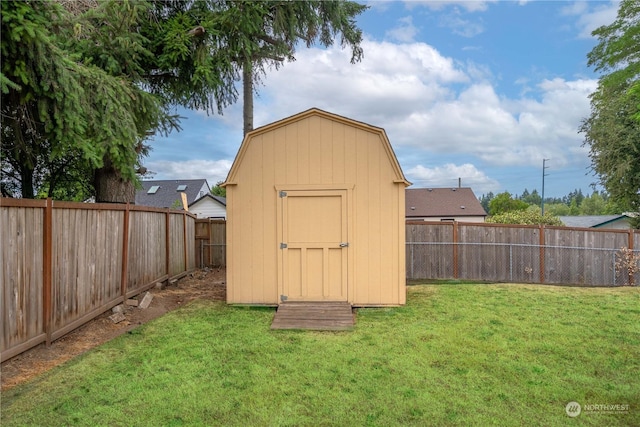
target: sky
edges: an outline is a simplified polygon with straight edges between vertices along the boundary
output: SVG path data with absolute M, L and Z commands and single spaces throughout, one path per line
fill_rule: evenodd
M 365 3 L 371 7 L 356 19 L 363 32 L 364 59 L 355 65 L 350 63 L 351 51 L 340 46 L 297 48 L 295 62 L 288 62 L 277 70 L 268 70 L 254 97 L 254 129 L 314 107 L 385 129 L 407 179 L 417 188 L 458 186 L 471 187 L 477 197 L 490 192 L 520 194 L 525 190 L 541 192 L 544 172 L 545 197 L 561 197 L 578 188 L 589 195 L 597 178 L 590 170 L 589 150 L 578 127 L 590 113 L 589 94 L 596 89 L 598 76 L 587 64 L 587 55 L 597 42 L 590 32 L 615 20 L 619 1 L 605 1 L 454 1 L 373 1 Z M 179 109 L 175 111 L 183 117 L 182 131 L 151 140 L 152 152 L 144 163 L 157 179 L 183 179 L 206 178 L 211 186 L 225 179 L 242 141 L 242 106 L 241 101 L 224 110 L 222 115 Z

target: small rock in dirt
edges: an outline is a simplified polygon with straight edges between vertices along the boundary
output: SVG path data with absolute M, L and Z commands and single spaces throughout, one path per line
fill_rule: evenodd
M 170 286 L 177 285 L 178 281 L 177 279 L 171 279 L 173 280 L 169 280 L 169 284 Z
M 112 308 L 112 312 L 115 313 L 123 313 L 125 310 L 125 306 L 122 304 L 115 306 Z
M 127 306 L 136 307 L 139 305 L 139 301 L 136 299 L 129 299 L 125 301 L 125 303 Z
M 121 312 L 119 312 L 109 316 L 109 318 L 113 323 L 118 323 L 126 319 L 125 315 Z
M 155 286 L 155 289 L 160 290 L 166 289 L 165 288 L 165 283 L 163 282 L 157 282 Z
M 145 309 L 149 307 L 153 298 L 153 296 L 150 292 L 146 292 L 142 300 L 139 305 L 139 306 L 141 309 Z

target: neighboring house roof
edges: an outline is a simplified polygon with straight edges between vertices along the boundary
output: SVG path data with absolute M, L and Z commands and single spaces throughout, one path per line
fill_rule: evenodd
M 136 192 L 135 203 L 138 205 L 167 208 L 173 207 L 177 199 L 180 203 L 180 193 L 183 192 L 187 194 L 187 203 L 190 204 L 211 191 L 206 179 L 190 179 L 188 180 L 149 180 L 141 182 L 143 188 Z
M 585 216 L 559 216 L 559 218 L 566 227 L 591 228 L 606 228 L 616 221 L 623 220 L 628 220 L 629 216 L 625 214 L 621 214 L 617 215 L 607 215 Z
M 226 198 L 224 197 L 213 195 L 211 193 L 207 193 L 198 198 L 194 201 L 188 204 L 191 206 L 197 203 L 206 198 L 209 198 L 213 200 L 226 207 Z
M 189 211 L 195 214 L 199 218 L 226 218 L 226 198 L 207 193 L 193 202 L 189 204 Z
M 443 217 L 487 216 L 487 214 L 471 189 L 466 187 L 459 188 L 426 188 L 406 189 L 405 197 L 406 213 L 406 218 Z

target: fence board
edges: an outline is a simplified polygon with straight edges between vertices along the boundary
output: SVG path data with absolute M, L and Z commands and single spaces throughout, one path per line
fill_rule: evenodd
M 58 338 L 106 311 L 126 297 L 135 295 L 159 280 L 180 276 L 195 267 L 195 217 L 189 213 L 125 205 L 91 204 L 13 199 L 0 199 L 0 228 L 3 232 L 3 241 L 0 251 L 0 306 L 1 312 L 0 357 L 2 361 L 43 342 Z M 51 291 L 45 289 L 47 283 L 51 283 Z M 167 252 L 167 241 L 171 246 Z
M 36 345 L 45 340 L 43 310 L 43 254 L 42 247 L 44 235 L 43 230 L 44 207 L 8 207 L 3 205 L 0 209 L 0 221 L 2 232 L 2 244 L 0 248 L 0 278 L 2 282 L 2 289 L 0 293 L 0 307 L 2 311 L 2 333 L 0 337 L 0 350 L 17 348 L 25 344 L 29 346 Z
M 422 278 L 427 277 L 437 279 L 441 279 L 453 277 L 454 273 L 453 256 L 454 247 L 452 244 L 442 245 L 419 244 L 423 242 L 453 242 L 453 223 L 443 223 L 433 224 L 429 227 L 424 227 L 424 223 L 420 223 L 408 223 L 406 226 L 406 241 L 407 245 L 406 266 L 406 270 L 409 278 Z M 415 261 L 420 259 L 420 263 Z
M 200 267 L 210 266 L 215 267 L 222 267 L 226 266 L 226 220 L 197 219 L 195 223 L 195 244 L 194 249 Z
M 54 209 L 52 220 L 52 252 L 53 260 L 52 293 L 53 333 L 99 307 L 109 303 L 120 296 L 120 273 L 122 269 L 122 258 L 117 256 L 122 250 L 123 226 L 123 211 L 88 210 L 72 209 Z
M 186 240 L 187 260 L 187 271 L 194 270 L 197 266 L 196 262 L 195 247 L 195 220 L 187 220 L 186 225 L 186 234 L 187 242 Z
M 605 231 L 582 229 L 548 228 L 545 231 L 545 282 L 550 283 L 565 283 L 585 285 L 595 285 L 606 286 L 615 284 L 615 255 L 621 247 L 626 247 L 628 243 L 628 232 L 619 232 L 611 230 Z
M 176 276 L 182 272 L 186 271 L 185 256 L 185 233 L 183 221 L 183 216 L 180 214 L 171 214 L 169 220 L 171 232 L 169 236 L 170 242 L 170 264 L 168 273 L 170 277 Z
M 636 253 L 640 254 L 636 245 L 640 245 L 640 232 L 628 230 L 602 230 L 554 227 L 458 223 L 457 225 L 425 222 L 412 222 L 407 224 L 407 271 L 409 279 L 432 279 L 453 278 L 490 281 L 505 281 L 539 283 L 577 284 L 585 286 L 611 286 L 624 284 L 626 272 L 616 275 L 615 262 L 620 259 L 620 248 L 634 246 Z
M 166 223 L 165 219 L 166 213 L 156 212 L 132 211 L 130 215 L 128 266 L 128 288 L 131 292 L 143 289 L 167 274 L 166 255 Z

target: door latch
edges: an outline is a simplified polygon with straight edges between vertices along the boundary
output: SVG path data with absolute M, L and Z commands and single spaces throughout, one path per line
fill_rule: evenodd
M 349 245 L 349 243 L 347 242 L 343 242 L 342 244 L 341 242 L 339 246 L 343 248 L 346 247 L 350 246 Z

